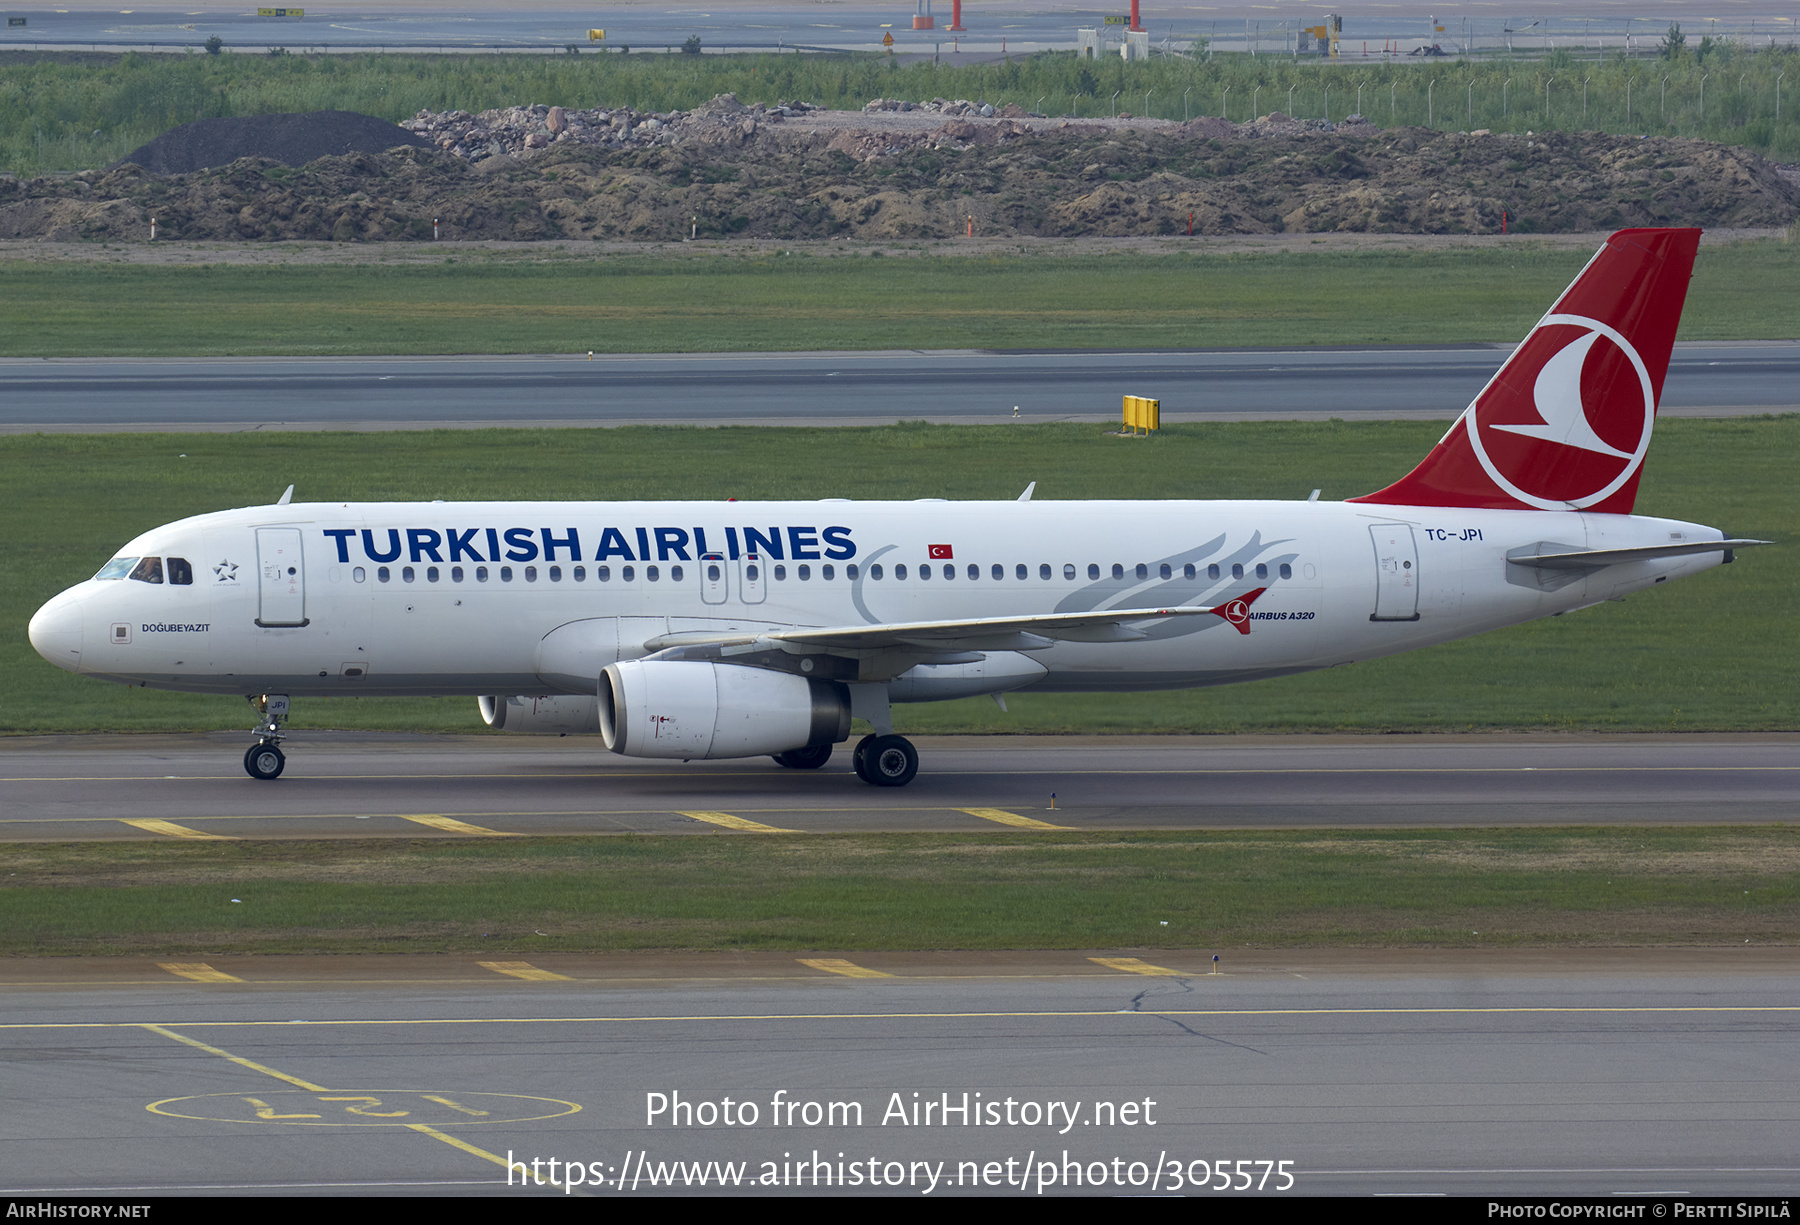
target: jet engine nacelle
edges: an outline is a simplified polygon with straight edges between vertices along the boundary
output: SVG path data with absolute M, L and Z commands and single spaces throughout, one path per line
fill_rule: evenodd
M 591 734 L 600 731 L 598 698 L 577 696 L 480 696 L 478 702 L 481 716 L 487 727 L 512 733 L 563 735 L 577 733 Z
M 848 691 L 839 683 L 757 668 L 698 661 L 628 661 L 606 666 L 598 682 L 599 727 L 607 749 L 625 756 L 686 759 L 733 758 L 775 754 L 848 739 L 851 715 Z

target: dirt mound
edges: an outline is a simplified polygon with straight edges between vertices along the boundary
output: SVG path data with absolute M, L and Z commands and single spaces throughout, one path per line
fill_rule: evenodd
M 1276 113 L 1254 122 L 1072 121 L 992 116 L 938 101 L 864 114 L 743 103 L 725 95 L 689 113 L 594 112 L 539 106 L 419 116 L 407 124 L 429 147 L 395 149 L 397 128 L 377 125 L 379 151 L 309 158 L 293 147 L 186 174 L 155 174 L 135 163 L 62 178 L 0 182 L 0 238 L 144 240 L 155 217 L 158 239 L 277 240 L 507 240 L 575 239 L 669 241 L 689 237 L 916 239 L 961 235 L 1059 237 L 1260 234 L 1288 232 L 1485 233 L 1512 232 L 1585 232 L 1634 226 L 1781 227 L 1800 217 L 1800 182 L 1744 149 L 1699 141 L 1583 133 L 1502 135 L 1377 128 L 1359 121 L 1297 121 Z
M 426 146 L 426 140 L 385 120 L 352 112 L 334 111 L 203 119 L 174 128 L 127 155 L 108 170 L 130 162 L 158 174 L 184 174 L 229 164 L 242 158 L 264 158 L 290 166 L 300 166 L 322 157 L 361 153 L 378 153 L 397 146 Z

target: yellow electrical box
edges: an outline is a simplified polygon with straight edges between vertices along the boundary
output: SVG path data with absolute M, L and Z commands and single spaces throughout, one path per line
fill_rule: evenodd
M 1147 432 L 1160 429 L 1160 400 L 1137 396 L 1125 395 L 1123 399 L 1123 423 L 1126 430 L 1134 432 L 1141 430 Z
M 604 40 L 606 36 L 604 29 L 588 29 L 588 37 L 590 42 L 595 42 Z

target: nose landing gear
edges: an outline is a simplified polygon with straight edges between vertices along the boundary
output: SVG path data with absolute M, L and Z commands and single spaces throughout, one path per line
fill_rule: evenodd
M 244 763 L 247 773 L 253 778 L 267 781 L 279 777 L 285 768 L 285 756 L 279 746 L 283 736 L 281 729 L 290 712 L 290 701 L 287 695 L 252 695 L 249 699 L 257 708 L 259 715 L 259 725 L 253 729 L 258 741 L 245 754 Z

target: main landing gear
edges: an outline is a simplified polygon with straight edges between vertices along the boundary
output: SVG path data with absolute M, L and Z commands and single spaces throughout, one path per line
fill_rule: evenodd
M 911 782 L 918 772 L 919 762 L 916 748 L 905 737 L 889 734 L 865 736 L 857 745 L 853 753 L 853 764 L 858 777 L 872 785 L 888 787 L 904 786 Z
M 281 729 L 290 712 L 289 696 L 285 695 L 253 695 L 248 699 L 258 708 L 259 724 L 254 730 L 258 741 L 245 753 L 244 762 L 246 771 L 252 778 L 268 781 L 280 776 L 285 766 L 285 756 L 279 746 L 283 736 Z

